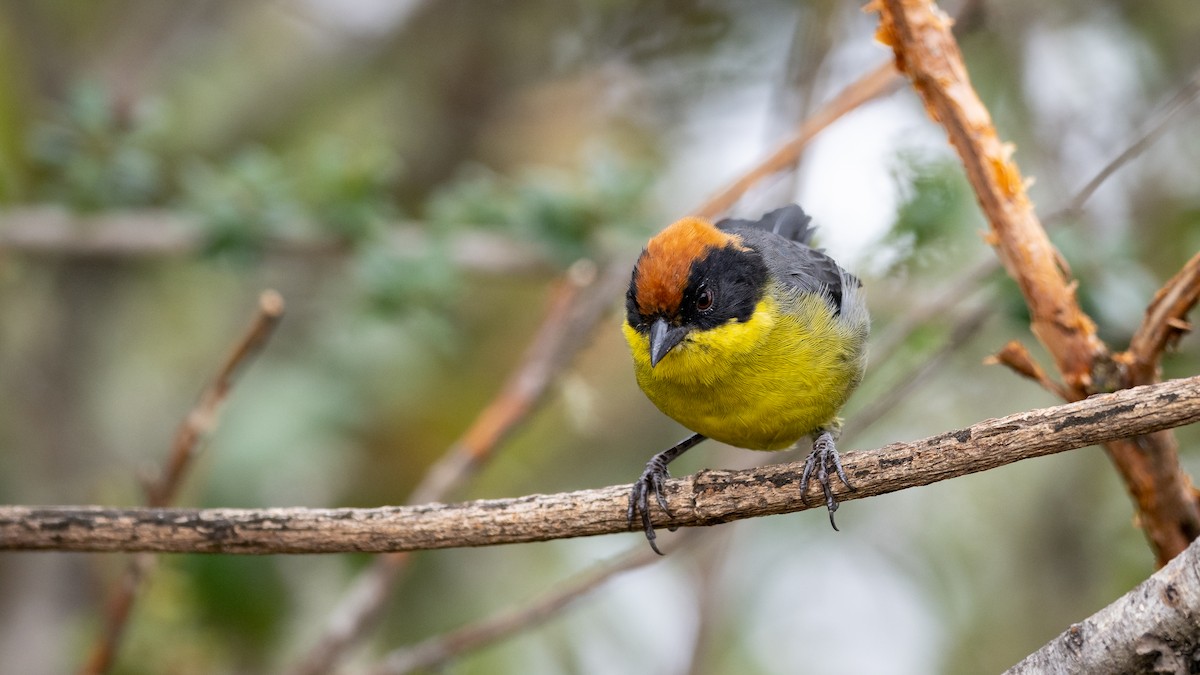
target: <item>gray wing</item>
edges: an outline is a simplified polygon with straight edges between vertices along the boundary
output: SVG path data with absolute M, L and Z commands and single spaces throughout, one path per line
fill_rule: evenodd
M 785 239 L 806 245 L 810 244 L 815 228 L 810 226 L 811 218 L 797 205 L 793 204 L 770 212 L 764 215 L 758 220 L 732 219 L 725 219 L 716 223 L 717 228 L 727 231 L 738 229 L 762 230 L 781 236 Z
M 803 292 L 816 292 L 825 296 L 838 313 L 848 312 L 848 299 L 862 284 L 857 278 L 844 270 L 831 258 L 822 251 L 808 246 L 816 229 L 809 224 L 811 220 L 798 205 L 791 205 L 766 214 L 759 221 L 726 219 L 715 224 L 722 230 L 739 235 L 745 243 L 761 253 L 768 268 L 776 279 Z

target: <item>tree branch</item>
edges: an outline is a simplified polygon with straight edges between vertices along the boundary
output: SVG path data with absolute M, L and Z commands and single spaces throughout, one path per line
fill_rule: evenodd
M 205 552 L 242 554 L 406 551 L 538 541 L 630 531 L 625 513 L 630 485 L 621 485 L 576 492 L 461 503 L 361 509 L 165 509 L 82 506 L 0 506 L 0 550 Z M 1094 396 L 1081 401 L 990 420 L 914 442 L 895 443 L 873 451 L 846 453 L 842 461 L 858 490 L 834 489 L 841 501 L 879 495 L 1113 439 L 1147 434 L 1200 420 L 1200 376 Z M 707 470 L 667 484 L 667 496 L 674 520 L 655 509 L 652 515 L 656 526 L 703 526 L 752 517 L 794 512 L 822 504 L 814 484 L 803 502 L 798 487 L 803 463 L 788 463 L 741 471 Z
M 1026 194 L 1026 184 L 1011 157 L 1014 146 L 1000 141 L 988 112 L 970 84 L 963 58 L 950 29 L 950 20 L 930 0 L 875 0 L 870 7 L 880 11 L 879 40 L 893 48 L 898 69 L 908 74 L 931 117 L 946 129 L 991 226 L 992 241 L 1010 276 L 1017 282 L 1032 315 L 1031 330 L 1053 356 L 1063 381 L 1062 391 L 1069 400 L 1078 400 L 1092 393 L 1138 384 L 1121 376 L 1120 365 L 1096 334 L 1095 324 L 1080 308 L 1075 298 L 1076 281 L 1070 280 L 1064 259 L 1047 237 Z M 1182 551 L 1200 532 L 1200 507 L 1189 479 L 1181 469 L 1173 434 L 1161 433 L 1111 442 L 1105 446 L 1136 504 L 1141 524 L 1160 566 Z
M 597 588 L 621 573 L 662 560 L 656 553 L 639 543 L 635 548 L 614 559 L 601 564 L 558 586 L 544 595 L 522 606 L 508 609 L 450 632 L 432 637 L 415 644 L 393 650 L 383 657 L 380 663 L 371 671 L 372 675 L 395 675 L 437 668 L 457 656 L 505 638 L 546 621 L 575 600 Z
M 206 243 L 203 231 L 193 217 L 166 210 L 153 209 L 118 211 L 95 215 L 77 214 L 55 206 L 25 206 L 0 210 L 0 250 L 38 256 L 124 258 L 163 257 L 193 255 L 202 249 Z M 529 274 L 544 275 L 555 267 L 536 247 L 479 229 L 458 232 L 451 240 L 449 254 L 455 265 L 474 272 L 489 274 Z M 316 256 L 344 254 L 349 250 L 346 242 L 335 238 L 275 237 L 267 237 L 264 244 L 266 251 L 285 255 Z M 390 224 L 387 231 L 386 247 L 401 255 L 416 258 L 426 254 L 433 243 L 421 223 L 402 221 Z
M 1197 632 L 1197 618 L 1200 614 L 1200 540 L 1193 543 L 1164 567 L 1119 599 L 1081 623 L 1074 624 L 1057 637 L 1007 671 L 1007 675 L 1051 673 L 1087 673 L 1091 675 L 1120 675 L 1126 673 L 1193 673 L 1200 660 L 1200 636 Z
M 1093 383 L 1093 368 L 1108 359 L 1106 347 L 1097 339 L 1094 322 L 1082 312 L 1075 299 L 1075 283 L 1067 278 L 1061 256 L 1047 237 L 1027 196 L 1025 182 L 1012 158 L 1014 147 L 1000 140 L 987 110 L 971 86 L 963 58 L 950 29 L 950 19 L 931 2 L 906 2 L 902 0 L 880 0 L 873 5 L 882 15 L 878 39 L 893 48 L 898 68 L 908 74 L 931 117 L 945 127 L 951 143 L 957 150 L 980 204 L 991 225 L 994 244 L 1009 274 L 1018 284 L 1032 313 L 1032 331 L 1048 348 L 1076 399 L 1086 395 Z
M 214 427 L 221 408 L 228 396 L 236 376 L 263 347 L 282 317 L 285 303 L 277 292 L 269 289 L 260 295 L 258 308 L 251 325 L 231 351 L 198 401 L 178 428 L 169 457 L 157 480 L 147 486 L 147 504 L 152 507 L 162 507 L 172 503 L 197 452 L 201 441 Z M 80 672 L 90 675 L 109 672 L 115 659 L 138 592 L 143 582 L 155 567 L 154 555 L 140 552 L 131 559 L 107 604 L 106 619 L 101 633 Z
M 1016 340 L 1011 340 L 995 354 L 986 359 L 985 363 L 989 365 L 1003 365 L 1022 376 L 1039 383 L 1046 390 L 1057 395 L 1065 400 L 1071 400 L 1069 392 L 1060 384 L 1052 379 L 1036 361 L 1023 344 Z

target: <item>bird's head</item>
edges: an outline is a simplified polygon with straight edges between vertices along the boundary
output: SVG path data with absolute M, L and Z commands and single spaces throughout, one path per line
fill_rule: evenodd
M 626 301 L 628 333 L 636 333 L 639 339 L 647 340 L 651 367 L 655 366 L 674 349 L 687 342 L 690 336 L 702 331 L 711 331 L 732 322 L 746 322 L 753 316 L 768 281 L 768 269 L 760 253 L 744 244 L 740 237 L 721 230 L 706 220 L 688 217 L 675 222 L 649 241 L 634 267 Z

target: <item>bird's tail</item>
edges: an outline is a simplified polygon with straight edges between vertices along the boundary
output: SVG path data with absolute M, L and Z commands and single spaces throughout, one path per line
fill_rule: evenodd
M 757 221 L 734 219 L 726 219 L 717 223 L 717 227 L 724 229 L 731 227 L 755 228 L 770 231 L 783 237 L 809 246 L 816 228 L 810 225 L 811 217 L 807 215 L 799 205 L 792 204 L 770 212 Z

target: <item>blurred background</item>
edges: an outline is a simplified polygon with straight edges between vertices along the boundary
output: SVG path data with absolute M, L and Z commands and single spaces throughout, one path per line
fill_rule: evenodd
M 828 1 L 512 2 L 346 0 L 8 1 L 0 4 L 0 456 L 0 503 L 142 504 L 141 478 L 165 459 L 175 430 L 249 320 L 261 289 L 276 288 L 289 303 L 286 318 L 260 357 L 243 374 L 176 503 L 187 506 L 372 506 L 400 503 L 515 369 L 565 270 L 578 261 L 628 260 L 652 233 L 693 208 L 778 146 L 807 114 L 891 54 L 873 40 L 876 20 L 853 3 Z M 843 506 L 835 534 L 821 510 L 730 524 L 683 548 L 663 532 L 666 559 L 617 577 L 545 624 L 452 662 L 450 673 L 996 673 L 1126 591 L 1155 569 L 1122 485 L 1100 449 L 1090 448 Z M 979 234 L 987 228 L 954 154 L 911 90 L 905 89 L 857 109 L 817 138 L 794 171 L 760 182 L 731 213 L 746 218 L 796 200 L 815 217 L 820 245 L 865 280 L 874 319 L 871 370 L 848 408 L 843 451 L 912 439 L 1057 401 L 1036 385 L 982 360 L 1016 338 L 1052 367 L 1030 334 L 1023 300 L 1003 275 L 970 275 L 993 255 Z M 1057 210 L 1157 117 L 1200 66 L 1200 5 L 1192 1 L 980 1 L 964 10 L 957 30 L 973 80 L 1025 175 L 1043 217 Z M 114 673 L 274 673 L 301 659 L 368 556 L 178 556 L 162 558 L 135 608 Z M 1178 114 L 1159 142 L 1107 180 L 1083 207 L 1055 220 L 1051 233 L 1079 279 L 1081 297 L 1110 347 L 1123 350 L 1154 290 L 1200 248 L 1200 117 L 1195 105 Z M 622 293 L 541 405 L 453 500 L 515 496 L 631 482 L 651 455 L 685 435 L 638 392 L 618 326 Z M 348 657 L 349 673 L 395 649 L 538 597 L 578 572 L 644 543 L 640 533 L 581 540 L 418 554 L 402 579 L 379 627 Z M 128 561 L 118 555 L 0 554 L 0 657 L 12 673 L 63 673 L 79 668 L 102 623 L 104 601 Z M 708 442 L 672 466 L 676 473 L 800 458 L 735 450 Z M 1197 374 L 1200 351 L 1191 337 L 1164 361 L 1165 377 Z M 1197 430 L 1180 430 L 1184 466 L 1200 474 Z M 947 296 L 913 331 L 902 328 L 922 307 Z

